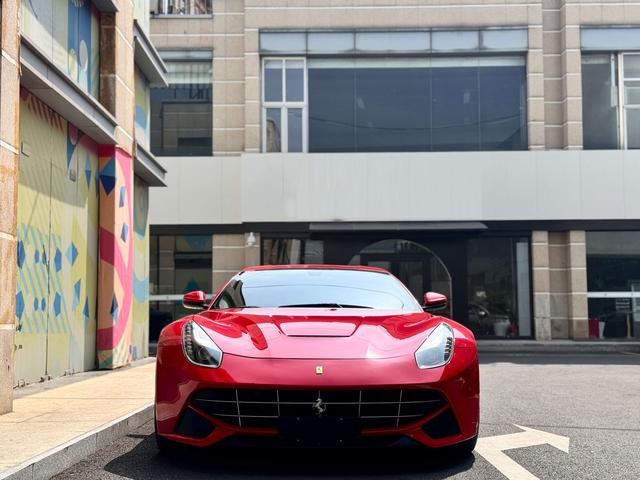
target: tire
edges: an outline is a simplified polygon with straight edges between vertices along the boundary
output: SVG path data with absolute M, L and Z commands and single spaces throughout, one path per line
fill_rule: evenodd
M 449 446 L 437 450 L 441 451 L 445 456 L 452 458 L 454 457 L 458 458 L 462 458 L 471 455 L 475 447 L 477 442 L 478 437 L 477 435 L 465 441 Z
M 178 456 L 185 451 L 185 445 L 173 441 L 159 435 L 157 429 L 157 423 L 154 411 L 154 434 L 157 447 L 161 456 L 169 458 L 174 458 Z

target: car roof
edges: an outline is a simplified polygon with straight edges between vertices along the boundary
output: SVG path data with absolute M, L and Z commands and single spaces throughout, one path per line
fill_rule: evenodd
M 338 265 L 316 264 L 294 264 L 292 265 L 264 265 L 248 267 L 241 270 L 241 272 L 253 271 L 276 270 L 310 269 L 327 270 L 340 270 L 363 271 L 374 272 L 386 274 L 390 274 L 387 270 L 376 267 L 357 265 Z

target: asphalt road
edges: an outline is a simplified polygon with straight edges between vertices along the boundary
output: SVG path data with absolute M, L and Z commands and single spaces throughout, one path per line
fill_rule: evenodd
M 547 444 L 506 450 L 505 454 L 533 476 L 510 476 L 515 479 L 533 478 L 552 479 L 640 479 L 640 355 L 529 355 L 525 356 L 487 355 L 481 357 L 481 421 L 480 438 L 522 432 L 516 424 L 569 438 L 569 454 Z M 265 478 L 314 479 L 337 478 L 439 479 L 444 478 L 469 479 L 505 479 L 496 466 L 477 453 L 462 459 L 434 458 L 421 450 L 366 450 L 344 451 L 311 450 L 307 451 L 258 449 L 201 453 L 187 456 L 178 460 L 167 460 L 159 456 L 152 436 L 153 424 L 148 424 L 62 473 L 57 478 L 100 479 L 226 479 Z

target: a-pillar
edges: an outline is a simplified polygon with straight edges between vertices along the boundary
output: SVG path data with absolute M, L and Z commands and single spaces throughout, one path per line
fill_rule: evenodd
M 133 219 L 133 167 L 131 155 L 120 148 L 109 145 L 99 146 L 99 176 L 100 180 L 99 203 L 99 260 L 98 283 L 98 315 L 97 346 L 98 366 L 103 369 L 116 368 L 130 363 L 132 335 L 133 255 L 132 223 Z

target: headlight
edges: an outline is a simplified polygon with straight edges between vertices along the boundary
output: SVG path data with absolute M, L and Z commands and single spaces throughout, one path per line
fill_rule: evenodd
M 442 366 L 448 363 L 453 356 L 454 340 L 454 333 L 451 327 L 444 323 L 440 323 L 432 332 L 415 353 L 415 357 L 418 367 L 422 369 L 433 368 Z
M 186 357 L 190 362 L 200 366 L 214 368 L 218 368 L 221 364 L 223 354 L 221 350 L 198 324 L 192 321 L 188 321 L 183 327 L 182 336 L 183 350 Z

